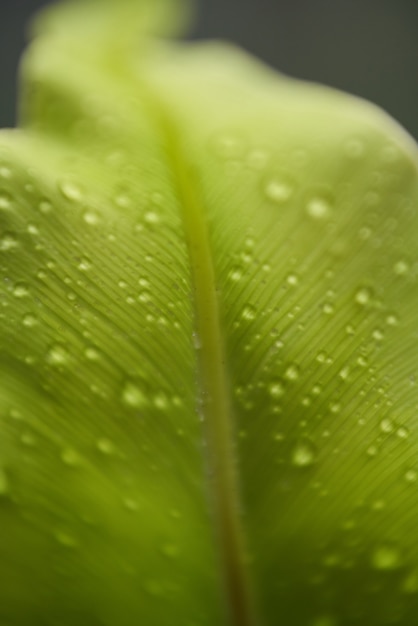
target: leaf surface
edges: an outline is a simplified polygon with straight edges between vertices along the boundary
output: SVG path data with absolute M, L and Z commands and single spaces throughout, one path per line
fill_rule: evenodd
M 418 606 L 417 388 L 418 218 L 417 148 L 401 129 L 372 105 L 325 88 L 304 84 L 277 75 L 229 45 L 165 43 L 149 34 L 168 31 L 178 13 L 177 4 L 120 2 L 69 2 L 43 15 L 23 67 L 22 131 L 3 131 L 0 142 L 1 393 L 0 520 L 1 620 L 13 626 L 134 626 L 239 626 L 376 626 L 413 623 Z

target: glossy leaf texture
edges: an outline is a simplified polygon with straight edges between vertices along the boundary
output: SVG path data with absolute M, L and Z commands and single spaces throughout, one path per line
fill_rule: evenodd
M 418 608 L 418 206 L 417 147 L 404 131 L 372 105 L 334 91 L 279 76 L 234 47 L 218 43 L 166 43 L 154 34 L 166 32 L 182 7 L 173 4 L 96 1 L 56 6 L 37 21 L 37 38 L 24 60 L 20 131 L 3 131 L 0 138 L 0 524 L 0 621 L 9 626 L 229 626 L 377 626 L 414 624 Z

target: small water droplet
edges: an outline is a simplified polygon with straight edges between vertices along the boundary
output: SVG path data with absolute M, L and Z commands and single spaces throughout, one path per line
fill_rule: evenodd
M 138 296 L 138 300 L 142 303 L 148 303 L 152 301 L 151 295 L 149 291 L 143 290 L 145 291 L 140 292 Z
M 29 291 L 28 287 L 25 283 L 21 282 L 18 283 L 17 282 L 13 289 L 13 295 L 18 298 L 23 298 L 29 295 Z
M 332 303 L 326 302 L 322 307 L 323 314 L 324 313 L 328 315 L 332 315 L 335 311 L 334 305 Z
M 240 281 L 243 275 L 242 267 L 236 266 L 232 268 L 228 274 L 228 278 L 232 281 L 236 282 Z
M 362 287 L 356 292 L 355 296 L 355 300 L 359 305 L 364 306 L 368 305 L 370 302 L 372 297 L 372 293 L 370 289 L 366 287 Z
M 10 195 L 6 192 L 0 192 L 0 210 L 8 210 L 11 208 L 12 204 L 12 199 Z
M 299 281 L 299 279 L 297 275 L 293 273 L 287 276 L 286 281 L 289 285 L 294 286 L 298 285 Z
M 310 466 L 315 463 L 316 459 L 316 450 L 312 442 L 306 439 L 305 439 L 298 442 L 292 450 L 291 459 L 292 464 L 298 467 L 306 467 Z
M 96 349 L 92 347 L 89 347 L 85 349 L 84 354 L 87 359 L 93 361 L 98 361 L 100 358 L 100 354 Z
M 384 334 L 382 330 L 378 328 L 373 331 L 372 336 L 376 341 L 381 342 L 384 338 Z
M 98 214 L 92 211 L 88 211 L 83 214 L 83 219 L 88 225 L 92 225 L 93 226 L 98 224 L 99 222 L 99 218 Z
M 381 571 L 388 571 L 396 569 L 400 567 L 402 563 L 400 551 L 395 545 L 391 544 L 386 544 L 377 547 L 373 552 L 371 559 L 371 563 L 373 568 Z
M 309 200 L 306 205 L 306 211 L 308 216 L 316 220 L 323 220 L 329 217 L 332 210 L 332 206 L 330 200 L 325 197 L 320 195 L 316 195 Z
M 69 466 L 74 467 L 79 465 L 81 460 L 79 455 L 74 449 L 70 448 L 65 448 L 61 453 L 61 458 L 64 463 L 65 464 Z
M 398 316 L 393 313 L 389 314 L 388 314 L 386 318 L 386 322 L 388 326 L 397 326 L 399 322 Z
M 407 483 L 414 483 L 416 482 L 418 478 L 418 473 L 416 469 L 410 468 L 405 472 L 404 477 Z
M 23 320 L 23 325 L 26 327 L 30 328 L 35 326 L 39 322 L 38 321 L 35 315 L 31 313 L 28 313 L 24 315 Z
M 160 221 L 160 217 L 157 212 L 153 211 L 147 211 L 144 216 L 144 220 L 146 224 L 151 225 L 155 225 L 159 223 Z
M 393 432 L 395 428 L 395 426 L 392 420 L 388 418 L 385 418 L 381 420 L 380 425 L 380 429 L 383 433 L 387 433 L 388 434 Z
M 86 258 L 82 258 L 79 263 L 78 265 L 78 269 L 81 271 L 85 272 L 90 270 L 92 266 L 92 264 L 90 260 Z
M 58 185 L 60 191 L 63 196 L 67 199 L 74 202 L 79 202 L 82 198 L 82 194 L 81 190 L 78 185 L 71 181 L 61 181 Z
M 394 273 L 401 276 L 407 274 L 410 268 L 408 263 L 404 260 L 400 260 L 396 262 L 394 266 Z
M 282 204 L 289 200 L 293 194 L 295 189 L 294 184 L 286 177 L 275 176 L 270 178 L 265 182 L 264 187 L 264 193 L 267 198 L 277 204 Z
M 247 321 L 253 321 L 256 317 L 256 310 L 254 306 L 250 305 L 246 305 L 243 310 L 242 313 L 242 318 Z
M 131 381 L 127 381 L 124 386 L 122 392 L 122 402 L 126 405 L 133 408 L 141 408 L 147 405 L 147 398 L 142 389 L 133 382 Z
M 69 360 L 69 354 L 66 347 L 62 344 L 54 344 L 49 348 L 47 355 L 47 362 L 52 365 L 57 366 L 65 365 Z
M 339 378 L 343 380 L 343 381 L 347 381 L 348 378 L 350 373 L 350 370 L 348 366 L 346 366 L 342 368 L 339 373 Z
M 285 388 L 283 384 L 280 380 L 273 380 L 268 387 L 268 391 L 270 396 L 274 399 L 277 399 L 282 397 L 285 393 Z
M 105 455 L 110 456 L 115 453 L 115 447 L 112 441 L 108 439 L 104 438 L 102 438 L 97 441 L 97 448 L 101 453 Z
M 299 366 L 295 364 L 290 364 L 286 369 L 284 375 L 287 381 L 288 380 L 293 382 L 297 380 L 299 378 L 300 372 Z
M 404 426 L 400 426 L 396 431 L 396 435 L 401 439 L 406 439 L 408 438 L 410 433 L 408 428 Z
M 368 456 L 373 458 L 373 457 L 377 456 L 377 455 L 379 451 L 378 447 L 375 445 L 373 444 L 369 446 L 366 451 Z
M 0 251 L 9 251 L 17 247 L 18 245 L 18 241 L 17 236 L 10 232 L 5 232 L 0 238 Z

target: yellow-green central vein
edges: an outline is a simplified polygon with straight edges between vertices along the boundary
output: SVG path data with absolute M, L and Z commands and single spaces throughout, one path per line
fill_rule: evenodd
M 207 225 L 196 172 L 187 163 L 172 124 L 165 116 L 163 121 L 170 161 L 182 210 L 182 217 L 188 244 L 193 285 L 196 319 L 196 330 L 199 340 L 198 358 L 199 384 L 199 403 L 208 450 L 208 471 L 210 478 L 210 496 L 213 509 L 228 613 L 231 626 L 254 626 L 256 622 L 245 562 L 242 531 L 239 516 L 240 509 L 238 479 L 234 459 L 233 417 L 221 325 L 215 275 Z

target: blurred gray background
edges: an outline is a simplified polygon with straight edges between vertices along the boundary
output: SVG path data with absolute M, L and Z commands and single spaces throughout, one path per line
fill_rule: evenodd
M 366 98 L 380 105 L 398 120 L 418 139 L 418 0 L 197 0 L 197 20 L 190 34 L 191 38 L 219 38 L 232 40 L 282 72 L 297 77 L 327 84 Z M 18 60 L 26 41 L 26 25 L 30 16 L 40 7 L 50 3 L 40 0 L 0 0 L 0 127 L 15 125 L 16 76 Z

